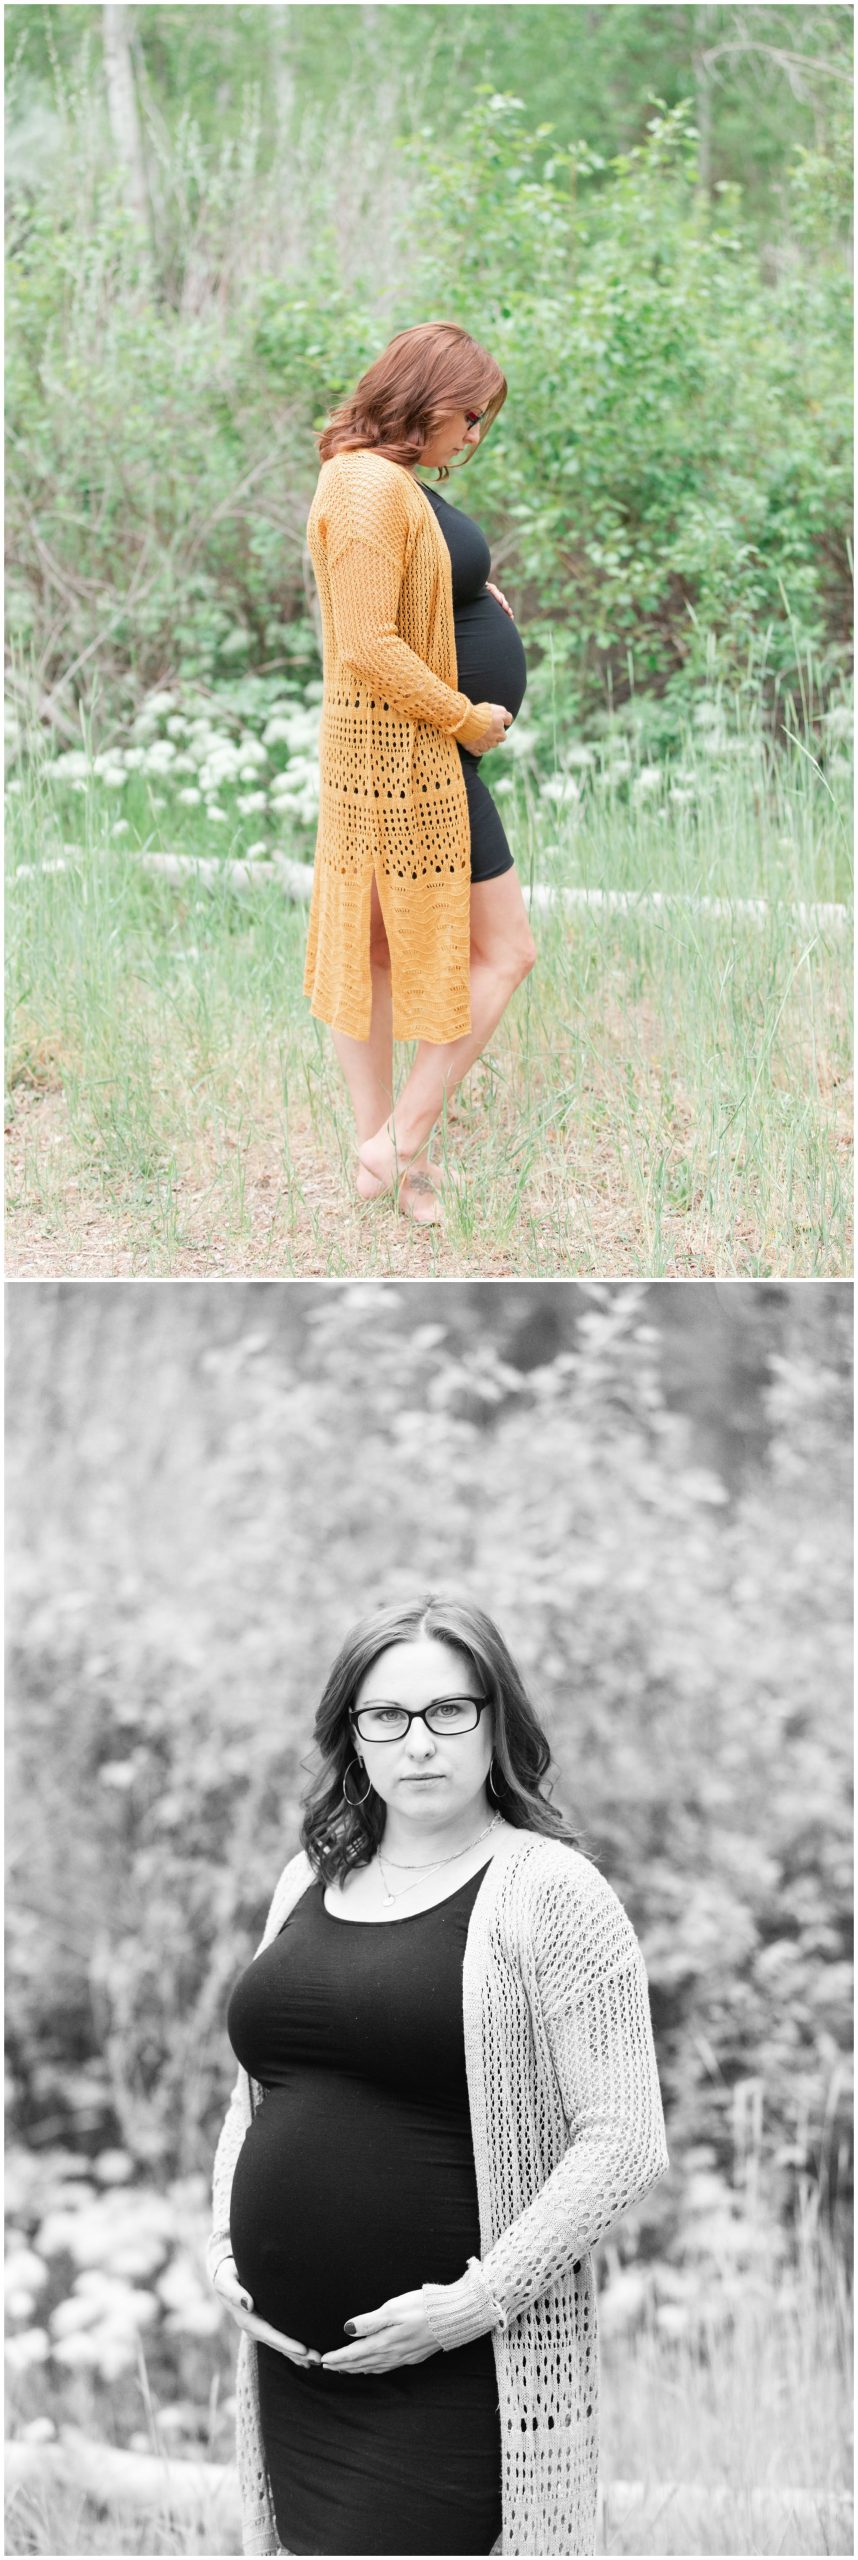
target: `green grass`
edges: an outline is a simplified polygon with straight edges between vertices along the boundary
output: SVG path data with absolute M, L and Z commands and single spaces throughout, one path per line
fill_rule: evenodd
M 842 901 L 850 895 L 846 756 L 821 769 L 814 734 L 775 753 L 751 726 L 728 739 L 710 724 L 691 733 L 678 770 L 646 785 L 633 743 L 630 775 L 616 775 L 617 743 L 573 774 L 582 796 L 570 810 L 546 800 L 526 759 L 489 770 L 524 882 L 773 901 L 763 923 L 704 914 L 693 904 L 626 915 L 559 907 L 535 920 L 540 963 L 453 1107 L 444 1140 L 462 1175 L 441 1230 L 416 1232 L 387 1205 L 359 1211 L 350 1192 L 354 1150 L 346 1101 L 327 1033 L 310 1019 L 301 989 L 306 913 L 269 882 L 240 897 L 229 886 L 173 888 L 136 867 L 129 847 L 239 852 L 253 822 L 205 833 L 197 808 L 155 812 L 142 775 L 130 779 L 122 844 L 110 837 L 116 802 L 98 783 L 65 798 L 39 765 L 22 766 L 8 821 L 9 862 L 37 865 L 8 895 L 9 1268 L 21 1274 L 460 1274 L 838 1275 L 851 1270 L 848 1185 L 851 957 L 847 930 L 791 914 L 789 902 Z M 78 867 L 57 876 L 41 866 L 64 840 L 82 845 Z

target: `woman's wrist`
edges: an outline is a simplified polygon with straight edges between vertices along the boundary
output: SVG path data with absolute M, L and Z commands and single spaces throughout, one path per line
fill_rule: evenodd
M 470 705 L 466 716 L 453 733 L 457 742 L 467 750 L 472 748 L 484 735 L 490 723 L 492 715 L 492 705 L 486 702 Z
M 209 2280 L 213 2282 L 218 2268 L 225 2258 L 234 2256 L 230 2231 L 221 2228 L 212 2232 L 209 2236 L 205 2250 L 205 2261 Z
M 422 2289 L 423 2305 L 428 2326 L 440 2349 L 450 2350 L 469 2343 L 495 2328 L 505 2328 L 507 2324 L 504 2308 L 492 2297 L 478 2259 L 469 2260 L 465 2275 L 456 2282 L 445 2286 L 425 2283 Z

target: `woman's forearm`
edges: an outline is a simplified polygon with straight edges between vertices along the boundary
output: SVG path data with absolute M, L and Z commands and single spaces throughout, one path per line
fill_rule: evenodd
M 339 552 L 329 571 L 332 610 L 339 656 L 358 676 L 378 687 L 379 705 L 411 720 L 422 720 L 467 747 L 483 735 L 492 711 L 489 703 L 472 704 L 468 696 L 447 686 L 403 639 L 396 626 L 401 580 L 393 561 L 384 551 L 354 539 Z
M 640 2199 L 669 2166 L 643 1967 L 638 1961 L 595 1984 L 584 2002 L 555 2024 L 555 2061 L 567 2119 L 575 2127 L 568 2149 L 520 2215 L 516 2217 L 480 2261 L 473 2260 L 456 2286 L 423 2288 L 427 2318 L 440 2346 L 447 2348 L 466 2343 L 496 2326 L 502 2327 L 540 2297 L 604 2236 L 623 2211 Z

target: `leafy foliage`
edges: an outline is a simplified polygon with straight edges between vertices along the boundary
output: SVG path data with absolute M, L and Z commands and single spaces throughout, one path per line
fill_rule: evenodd
M 416 114 L 407 86 L 387 88 L 368 128 L 359 79 L 336 109 L 337 148 L 301 89 L 290 135 L 272 147 L 257 95 L 217 152 L 187 112 L 167 141 L 158 128 L 155 240 L 130 218 L 103 124 L 93 26 L 74 74 L 57 62 L 64 142 L 38 200 L 16 182 L 8 283 L 9 617 L 17 655 L 37 662 L 73 738 L 76 699 L 109 725 L 133 710 L 143 688 L 305 666 L 311 649 L 303 532 L 317 465 L 313 432 L 389 335 L 422 311 L 442 310 L 483 336 L 509 371 L 511 397 L 479 464 L 480 510 L 532 648 L 532 706 L 551 709 L 561 733 L 637 693 L 662 702 L 664 743 L 677 742 L 688 703 L 719 675 L 738 688 L 762 649 L 772 714 L 815 659 L 823 699 L 840 689 L 849 654 L 850 282 L 842 240 L 849 134 L 836 112 L 795 150 L 767 265 L 733 179 L 701 189 L 690 101 L 639 92 L 637 138 L 612 152 L 535 115 L 530 101 L 467 75 L 454 45 L 448 62 L 460 86 L 455 117 Z M 382 211 L 391 243 L 382 284 L 375 251 Z

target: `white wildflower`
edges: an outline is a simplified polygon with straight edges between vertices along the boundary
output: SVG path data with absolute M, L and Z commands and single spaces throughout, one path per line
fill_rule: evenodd
M 244 815 L 267 808 L 268 796 L 265 791 L 253 791 L 238 795 L 237 808 Z
M 696 804 L 697 794 L 695 789 L 674 784 L 669 788 L 668 797 L 671 803 L 676 806 L 690 806 Z
M 163 739 L 153 742 L 146 751 L 145 768 L 148 772 L 163 773 L 172 767 L 177 751 L 171 740 Z
M 634 797 L 647 797 L 660 788 L 662 779 L 661 768 L 653 765 L 643 765 L 632 781 L 632 793 Z
M 14 2371 L 23 2371 L 30 2367 L 45 2362 L 50 2352 L 50 2343 L 46 2329 L 33 2327 L 15 2336 L 6 2337 L 5 2346 L 5 2356 Z
M 197 758 L 184 750 L 176 754 L 171 770 L 174 775 L 179 773 L 196 774 L 197 768 Z
M 142 769 L 145 765 L 147 750 L 143 745 L 124 749 L 124 763 L 126 771 L 132 771 Z
M 559 806 L 566 806 L 579 802 L 582 794 L 572 775 L 559 775 L 550 778 L 540 786 L 540 796 Z
M 514 724 L 506 733 L 505 745 L 516 758 L 525 758 L 534 752 L 538 744 L 538 731 L 532 726 Z
M 271 717 L 267 723 L 262 736 L 262 743 L 269 747 L 276 744 L 289 744 L 291 737 L 291 720 L 287 717 Z
M 127 775 L 121 768 L 113 767 L 106 770 L 102 778 L 104 787 L 109 790 L 124 789 L 127 781 Z
M 245 848 L 244 858 L 249 860 L 267 855 L 270 849 L 267 839 L 258 839 Z
M 176 703 L 176 695 L 170 691 L 154 692 L 148 697 L 144 706 L 144 714 L 150 719 L 159 718 L 175 709 Z
M 166 728 L 169 735 L 173 737 L 181 736 L 186 733 L 189 725 L 187 719 L 183 714 L 175 713 L 166 720 Z
M 599 775 L 594 777 L 600 787 L 612 787 L 616 784 L 627 779 L 631 776 L 633 769 L 631 762 L 627 760 L 620 760 L 607 766 Z
M 827 729 L 832 738 L 851 738 L 854 725 L 854 712 L 848 704 L 839 704 L 820 715 L 822 723 Z
M 269 760 L 266 746 L 258 738 L 245 734 L 239 739 L 237 751 L 242 764 L 257 768 L 267 765 Z
M 48 2281 L 48 2271 L 42 2258 L 31 2248 L 25 2246 L 12 2248 L 7 2255 L 4 2264 L 4 2286 L 9 2292 L 21 2286 L 38 2291 Z
M 178 802 L 187 806 L 198 806 L 202 797 L 200 790 L 195 787 L 186 787 L 179 791 L 177 795 Z
M 695 705 L 693 711 L 693 719 L 696 726 L 702 729 L 721 729 L 723 715 L 719 705 L 710 701 L 706 698 L 701 698 Z
M 88 776 L 91 770 L 90 760 L 82 750 L 68 750 L 62 752 L 55 758 L 51 769 L 54 774 L 70 780 Z
M 584 769 L 593 765 L 596 760 L 594 749 L 586 745 L 570 746 L 564 750 L 563 761 L 567 767 Z
M 228 813 L 224 811 L 214 803 L 206 802 L 206 817 L 213 823 L 228 823 Z
M 114 838 L 119 838 L 130 831 L 129 822 L 123 818 L 118 821 L 114 822 L 111 828 L 111 833 Z

